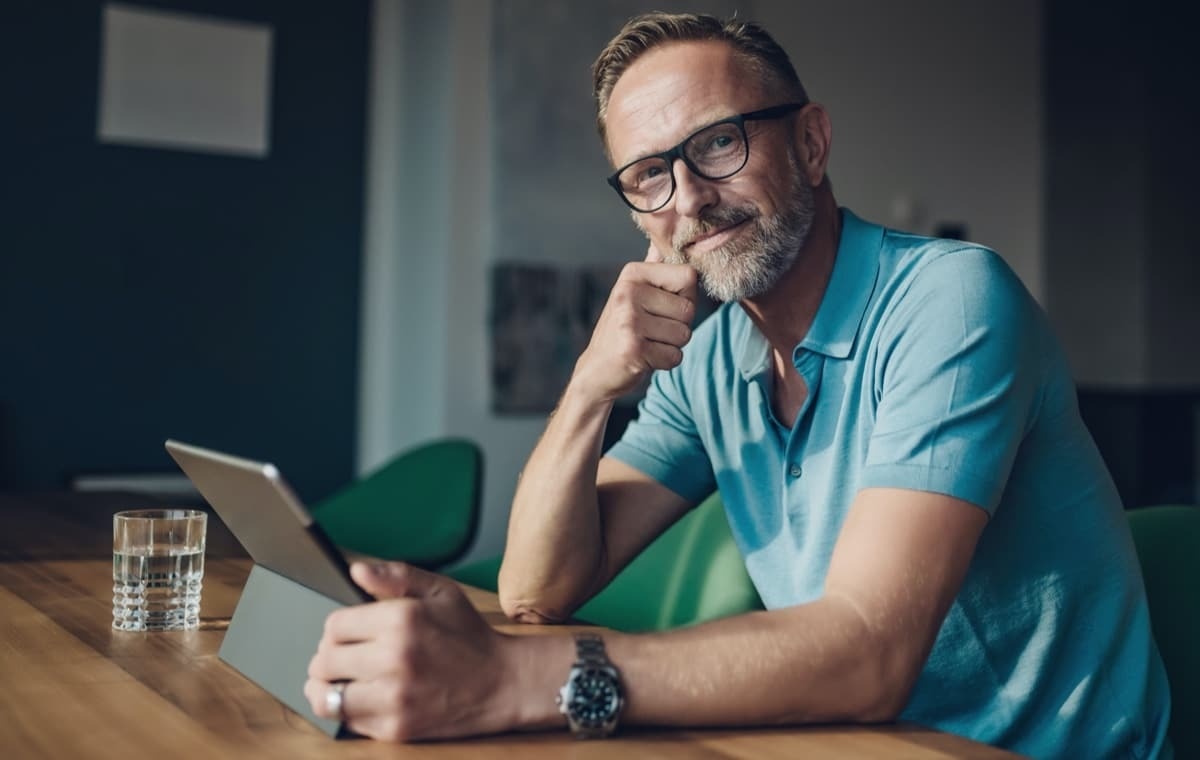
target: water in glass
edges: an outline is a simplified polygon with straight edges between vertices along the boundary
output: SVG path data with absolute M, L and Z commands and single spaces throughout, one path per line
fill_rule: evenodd
M 144 511 L 118 514 L 114 519 L 113 582 L 113 629 L 127 631 L 192 630 L 198 628 L 204 564 L 204 513 L 190 510 Z

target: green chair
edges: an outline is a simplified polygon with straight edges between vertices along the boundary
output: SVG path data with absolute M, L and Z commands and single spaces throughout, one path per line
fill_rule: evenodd
M 312 509 L 314 518 L 337 545 L 352 552 L 392 560 L 403 560 L 425 568 L 437 568 L 460 558 L 473 539 L 478 525 L 483 466 L 482 452 L 475 443 L 462 439 L 445 439 L 428 443 L 402 453 L 372 473 L 335 494 Z
M 1170 683 L 1172 714 L 1169 733 L 1177 758 L 1200 758 L 1200 680 L 1200 506 L 1155 506 L 1128 511 L 1129 521 L 1144 577 L 1151 616 L 1153 633 L 1163 659 Z
M 609 585 L 576 611 L 575 619 L 627 632 L 660 631 L 762 608 L 762 603 L 746 572 L 742 558 L 732 538 L 719 494 L 714 494 L 664 532 L 615 577 Z M 495 591 L 500 559 L 494 558 L 452 570 L 448 573 L 461 582 Z
M 496 556 L 462 565 L 454 568 L 445 569 L 444 573 L 454 579 L 467 585 L 493 592 L 498 591 L 498 574 L 501 563 L 502 557 Z

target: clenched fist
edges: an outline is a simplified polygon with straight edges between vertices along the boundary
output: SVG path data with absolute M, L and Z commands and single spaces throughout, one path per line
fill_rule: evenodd
M 665 263 L 652 244 L 645 260 L 625 265 L 600 316 L 589 344 L 577 362 L 570 385 L 592 401 L 611 401 L 634 389 L 654 370 L 674 368 L 682 361 L 682 348 L 691 338 L 691 322 L 695 315 L 697 292 L 697 273 L 690 265 Z
M 516 691 L 517 685 L 505 652 L 514 648 L 514 638 L 498 635 L 469 603 L 458 586 L 449 579 L 402 563 L 384 563 L 374 566 L 358 563 L 351 568 L 354 579 L 380 601 L 341 609 L 329 615 L 318 650 L 311 660 L 304 692 L 315 714 L 325 718 L 342 719 L 353 732 L 379 739 L 403 741 L 494 733 L 514 728 L 518 705 L 505 688 Z M 343 707 L 340 715 L 331 714 L 325 698 L 336 683 L 342 683 Z

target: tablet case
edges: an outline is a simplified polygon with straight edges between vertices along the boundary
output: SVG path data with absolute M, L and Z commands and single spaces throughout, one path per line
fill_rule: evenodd
M 333 738 L 346 734 L 339 722 L 315 716 L 303 691 L 309 662 L 316 651 L 328 615 L 344 605 L 260 565 L 254 564 L 220 648 L 218 657 Z
M 168 439 L 167 450 L 255 561 L 221 646 L 218 657 L 332 737 L 343 733 L 338 722 L 316 717 L 303 693 L 308 665 L 322 635 L 326 616 L 335 609 L 370 599 L 349 578 L 342 557 L 273 466 Z

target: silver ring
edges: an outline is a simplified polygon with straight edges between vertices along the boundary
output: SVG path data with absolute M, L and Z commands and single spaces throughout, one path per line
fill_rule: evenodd
M 332 682 L 325 694 L 325 708 L 327 713 L 334 715 L 339 722 L 345 722 L 344 703 L 344 693 L 348 684 L 347 681 Z

